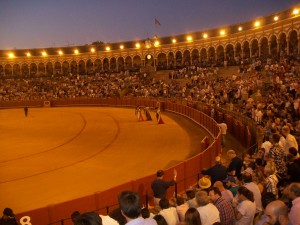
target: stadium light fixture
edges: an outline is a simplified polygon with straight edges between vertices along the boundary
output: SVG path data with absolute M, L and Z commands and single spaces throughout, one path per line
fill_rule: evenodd
M 14 53 L 11 52 L 8 54 L 9 58 L 14 58 L 15 57 Z
M 189 41 L 189 42 L 193 40 L 192 36 L 187 36 L 187 41 Z

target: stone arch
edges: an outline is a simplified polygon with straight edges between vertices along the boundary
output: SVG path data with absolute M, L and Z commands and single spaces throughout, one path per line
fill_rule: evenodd
M 96 73 L 100 73 L 102 70 L 102 63 L 100 59 L 96 59 L 94 63 L 94 68 Z
M 124 68 L 125 62 L 123 57 L 119 57 L 117 61 L 118 67 L 118 71 L 121 72 L 119 71 L 124 71 Z
M 89 58 L 86 62 L 86 70 L 88 75 L 93 74 L 94 74 L 94 64 L 92 60 L 90 59 Z
M 0 75 L 3 76 L 4 74 L 4 68 L 1 64 L 0 66 Z
M 30 66 L 30 76 L 35 76 L 36 75 L 38 70 L 37 69 L 37 65 L 35 63 L 31 63 Z
M 139 71 L 142 65 L 142 60 L 140 56 L 139 55 L 135 55 L 133 58 L 133 65 L 134 71 Z M 151 66 L 154 66 L 154 60 L 152 64 L 151 62 Z M 153 58 L 152 56 L 151 58 Z
M 165 53 L 159 53 L 157 56 L 157 69 L 167 69 L 167 57 Z
M 296 30 L 291 30 L 289 33 L 288 37 L 289 47 L 289 54 L 295 55 L 299 53 L 298 44 L 299 40 L 298 39 L 298 34 Z
M 207 61 L 208 57 L 207 49 L 206 48 L 202 48 L 200 51 L 200 61 L 202 66 L 205 66 Z
M 76 61 L 72 61 L 71 64 L 71 73 L 74 75 L 78 73 L 78 66 Z
M 260 56 L 263 58 L 268 58 L 269 56 L 269 46 L 267 37 L 262 37 L 260 41 Z
M 6 64 L 4 68 L 5 72 L 5 75 L 8 76 L 12 76 L 13 74 L 11 73 L 13 73 L 12 69 L 13 69 L 11 65 L 10 64 Z
M 271 35 L 270 39 L 269 40 L 270 46 L 270 50 L 271 56 L 276 57 L 277 57 L 278 53 L 277 46 L 277 37 L 275 35 Z
M 49 61 L 46 65 L 46 75 L 50 75 L 50 76 L 54 74 L 53 71 L 53 64 L 50 62 Z
M 218 65 L 223 65 L 223 64 L 225 57 L 224 49 L 223 45 L 219 45 L 216 50 L 216 54 L 217 62 Z
M 278 41 L 279 47 L 279 51 L 280 55 L 288 53 L 287 52 L 287 40 L 286 33 L 282 32 L 279 36 L 278 40 L 279 42 Z
M 38 75 L 44 76 L 46 72 L 46 68 L 44 63 L 42 62 L 41 61 L 38 65 Z
M 243 52 L 243 59 L 249 59 L 251 57 L 250 54 L 250 49 L 249 42 L 248 41 L 244 41 L 242 46 Z
M 192 65 L 198 65 L 200 62 L 200 54 L 198 49 L 193 49 L 191 53 L 192 63 Z
M 108 58 L 104 58 L 103 61 L 103 68 L 104 72 L 108 72 L 109 70 L 109 59 Z
M 14 64 L 13 67 L 13 75 L 17 76 L 21 76 L 21 69 L 19 64 Z
M 86 73 L 85 63 L 84 60 L 80 60 L 78 64 L 78 73 L 81 75 L 85 75 Z
M 21 69 L 21 73 L 24 75 L 22 76 L 28 77 L 29 75 L 29 67 L 27 63 L 23 63 L 25 64 L 22 64 Z
M 185 50 L 183 54 L 183 58 L 184 66 L 190 66 L 191 64 L 191 55 L 189 50 Z
M 69 62 L 65 61 L 62 63 L 62 71 L 63 75 L 68 75 L 70 71 L 70 66 Z M 55 68 L 56 69 L 57 69 L 56 65 L 57 65 L 56 63 Z
M 208 48 L 208 58 L 209 64 L 214 65 L 216 60 L 216 52 L 214 47 L 212 46 Z
M 228 62 L 227 65 L 231 65 L 230 66 L 235 64 L 234 53 L 234 49 L 233 44 L 227 44 L 225 48 L 225 54 L 227 62 Z
M 112 57 L 110 60 L 110 71 L 115 72 L 117 72 L 117 61 L 115 57 Z
M 176 64 L 175 57 L 173 52 L 169 52 L 168 55 L 168 65 L 170 69 L 175 68 L 176 68 Z
M 145 62 L 145 66 L 147 67 L 150 66 L 154 66 L 154 59 L 153 55 L 149 54 L 146 54 L 144 57 Z
M 176 65 L 176 67 L 181 68 L 182 67 L 182 63 L 183 59 L 182 52 L 181 51 L 177 51 L 175 55 Z
M 241 59 L 243 54 L 242 53 L 242 46 L 240 42 L 237 42 L 235 45 L 235 61 L 239 61 L 239 59 Z
M 128 55 L 125 59 L 125 66 L 126 70 L 131 70 L 132 68 L 132 58 L 129 56 Z
M 259 47 L 258 40 L 256 39 L 252 39 L 251 44 L 251 52 L 250 50 L 251 54 L 251 57 L 255 57 L 255 58 L 259 57 Z
M 55 62 L 54 65 L 54 74 L 59 75 L 61 74 L 62 68 L 62 64 L 59 62 Z M 68 74 L 68 73 L 69 72 L 65 73 Z

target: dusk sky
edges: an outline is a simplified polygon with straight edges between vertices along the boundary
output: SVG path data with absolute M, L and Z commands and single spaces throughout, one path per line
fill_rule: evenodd
M 264 16 L 279 12 L 299 4 L 299 0 L 147 0 L 149 1 L 141 0 L 0 0 L 0 50 L 15 49 L 58 47 L 89 44 L 95 41 L 102 41 L 106 43 L 137 40 L 155 36 L 161 37 L 182 34 L 194 31 L 199 31 L 247 21 Z M 162 24 L 160 26 L 154 24 L 155 17 Z

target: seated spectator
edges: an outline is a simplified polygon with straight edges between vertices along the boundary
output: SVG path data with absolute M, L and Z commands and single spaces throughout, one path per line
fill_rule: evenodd
M 159 206 L 161 207 L 161 211 L 158 213 L 163 216 L 167 222 L 168 225 L 176 225 L 179 221 L 178 215 L 175 207 L 171 207 L 170 208 L 168 199 L 164 198 L 162 198 L 159 202 Z
M 127 222 L 126 224 L 129 225 L 137 225 L 135 224 L 144 225 L 156 225 L 156 221 L 150 218 L 144 219 L 141 215 L 141 208 L 140 199 L 137 193 L 132 191 L 124 191 L 122 192 L 121 192 L 118 198 L 119 203 L 122 215 L 124 216 Z
M 223 181 L 226 185 L 228 189 L 232 192 L 234 198 L 236 196 L 237 192 L 237 191 L 239 187 L 236 183 L 236 179 L 232 176 L 229 176 L 224 180 Z
M 198 191 L 196 195 L 196 199 L 197 203 L 199 206 L 197 209 L 200 215 L 201 223 L 203 225 L 210 225 L 215 223 L 216 222 L 220 222 L 220 217 L 218 209 L 214 205 L 210 203 L 209 197 L 206 191 Z
M 269 203 L 266 207 L 265 211 L 266 219 L 266 223 L 272 225 L 286 225 L 293 224 L 293 225 L 296 223 L 290 223 L 288 216 L 288 207 L 281 201 L 277 200 Z
M 292 225 L 300 224 L 300 218 L 299 214 L 300 210 L 300 183 L 293 183 L 289 185 L 287 189 L 288 189 L 288 197 L 291 201 L 292 199 L 292 206 L 289 213 L 289 219 Z
M 75 224 L 80 215 L 80 212 L 78 211 L 74 211 L 71 215 L 71 219 L 73 223 L 74 224 Z
M 157 225 L 168 225 L 167 221 L 165 219 L 162 215 L 158 214 L 153 217 L 153 218 L 157 223 Z
M 235 214 L 232 206 L 230 202 L 224 199 L 221 195 L 221 194 L 220 190 L 216 187 L 212 187 L 211 189 L 210 187 L 209 195 L 210 199 L 217 208 L 219 210 L 220 216 L 220 220 L 221 224 L 228 225 L 234 225 L 235 223 Z
M 209 191 L 207 190 L 211 187 L 211 183 L 210 179 L 204 176 L 205 177 L 200 178 L 198 182 L 199 187 L 201 190 L 205 190 Z
M 272 193 L 271 192 L 267 192 L 263 194 L 261 199 L 262 201 L 262 205 L 263 209 L 265 209 L 267 205 L 271 202 L 276 200 L 276 196 Z M 262 211 L 262 212 L 258 214 L 255 218 L 255 225 L 264 225 L 266 222 L 266 214 L 265 216 L 264 211 Z
M 190 209 L 191 208 L 196 208 L 198 207 L 195 197 L 195 190 L 191 189 L 188 189 L 187 191 L 186 189 L 187 203 Z
M 185 215 L 184 224 L 187 225 L 202 225 L 201 222 L 200 215 L 197 209 L 193 208 L 189 208 L 186 213 Z
M 239 202 L 237 206 L 235 204 L 234 207 L 236 207 L 235 215 L 236 213 L 236 225 L 252 225 L 256 212 L 256 206 L 254 200 L 253 193 L 245 187 L 243 186 L 241 186 L 238 190 L 238 195 Z
M 84 213 L 80 215 L 77 219 L 75 223 L 75 225 L 102 225 L 102 220 L 98 214 L 94 212 L 87 212 L 89 213 Z
M 190 208 L 189 207 L 188 203 L 183 200 L 185 199 L 181 197 L 177 197 L 176 202 L 176 210 L 179 217 L 180 222 L 184 222 L 184 219 L 186 211 Z
M 295 156 L 291 155 L 293 154 L 288 154 L 287 157 L 287 177 L 290 183 L 295 182 L 300 182 L 300 167 L 295 161 Z
M 217 181 L 214 185 L 214 187 L 217 187 L 221 194 L 222 198 L 223 198 L 229 202 L 232 203 L 233 199 L 233 195 L 231 191 L 227 189 L 226 190 L 222 182 L 221 181 Z
M 3 225 L 18 225 L 17 221 L 16 220 L 15 216 L 12 209 L 10 208 L 5 208 L 3 212 L 3 215 L 0 220 L 0 224 Z

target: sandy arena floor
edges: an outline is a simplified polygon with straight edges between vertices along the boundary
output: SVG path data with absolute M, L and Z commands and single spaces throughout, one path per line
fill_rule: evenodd
M 90 107 L 83 107 L 79 108 L 43 108 L 29 109 L 29 114 L 26 118 L 22 109 L 0 110 L 0 210 L 6 207 L 10 207 L 17 213 L 26 211 L 84 196 L 113 187 L 131 180 L 155 173 L 159 169 L 167 168 L 197 153 L 199 149 L 201 139 L 206 135 L 202 129 L 186 119 L 170 113 L 161 114 L 165 124 L 159 125 L 155 121 L 137 122 L 133 109 Z M 151 118 L 155 119 L 154 111 Z

